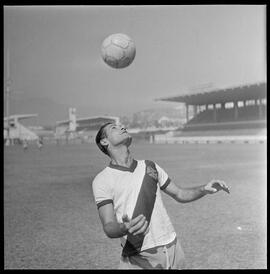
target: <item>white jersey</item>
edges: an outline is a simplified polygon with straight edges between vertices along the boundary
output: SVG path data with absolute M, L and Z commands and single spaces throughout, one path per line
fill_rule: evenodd
M 122 216 L 126 214 L 131 220 L 142 213 L 145 217 L 149 224 L 149 230 L 147 234 L 142 236 L 133 236 L 129 234 L 121 238 L 121 244 L 123 248 L 122 256 L 128 256 L 136 254 L 144 250 L 158 246 L 167 244 L 173 241 L 176 235 L 172 224 L 162 201 L 160 190 L 165 189 L 170 182 L 170 179 L 165 171 L 154 162 L 146 160 L 135 161 L 134 159 L 132 164 L 129 168 L 111 164 L 94 177 L 92 186 L 95 199 L 98 208 L 108 203 L 112 203 L 114 208 L 115 214 L 118 222 L 122 223 Z

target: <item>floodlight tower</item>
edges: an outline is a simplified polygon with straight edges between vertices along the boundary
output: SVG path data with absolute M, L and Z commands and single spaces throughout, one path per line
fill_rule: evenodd
M 9 104 L 11 88 L 11 84 L 10 69 L 10 63 L 9 50 L 7 47 L 7 70 L 6 83 L 5 87 L 6 99 L 6 110 L 7 128 L 6 127 L 7 132 L 6 143 L 5 143 L 8 147 L 10 144 L 10 132 L 9 113 Z

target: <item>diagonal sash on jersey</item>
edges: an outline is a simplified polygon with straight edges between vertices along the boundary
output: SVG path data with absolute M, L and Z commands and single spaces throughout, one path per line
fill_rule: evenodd
M 156 169 L 155 164 L 151 161 L 145 160 L 146 168 L 145 174 L 143 180 L 138 196 L 135 207 L 133 212 L 132 219 L 136 217 L 141 214 L 143 214 L 148 222 L 149 225 L 151 218 L 156 198 L 157 185 L 158 179 L 158 173 Z M 140 252 L 143 242 L 145 235 L 134 235 L 128 234 L 127 239 L 122 252 L 122 256 L 128 256 L 137 254 Z

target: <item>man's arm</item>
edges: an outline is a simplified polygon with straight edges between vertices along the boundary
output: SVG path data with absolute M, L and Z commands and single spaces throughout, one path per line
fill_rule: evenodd
M 183 203 L 191 202 L 201 198 L 207 194 L 212 194 L 218 192 L 219 190 L 223 190 L 229 193 L 229 189 L 225 182 L 218 180 L 213 180 L 207 184 L 199 186 L 188 188 L 182 188 L 176 185 L 172 182 L 166 187 L 163 191 L 177 201 Z
M 111 204 L 105 204 L 99 208 L 99 216 L 101 220 L 105 234 L 110 238 L 118 238 L 123 236 L 129 233 L 133 235 L 136 235 L 147 232 L 148 224 L 145 217 L 142 215 L 140 215 L 135 218 L 131 220 L 125 215 L 122 217 L 123 223 L 118 223 L 114 214 L 113 205 Z

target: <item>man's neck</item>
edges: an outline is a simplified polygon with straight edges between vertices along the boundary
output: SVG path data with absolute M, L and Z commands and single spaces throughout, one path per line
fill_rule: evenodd
M 133 157 L 132 157 L 130 152 L 127 147 L 123 147 L 121 148 L 111 152 L 111 162 L 112 164 L 126 167 L 130 167 L 133 161 Z

